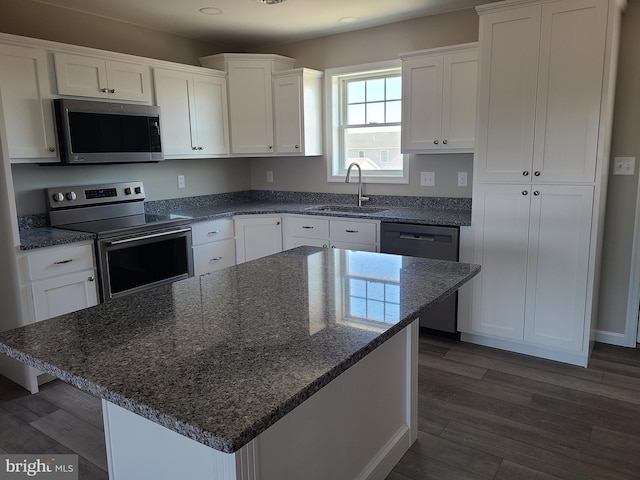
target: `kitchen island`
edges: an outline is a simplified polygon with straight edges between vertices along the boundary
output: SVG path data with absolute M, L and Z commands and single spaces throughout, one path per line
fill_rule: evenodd
M 215 479 L 320 479 L 384 478 L 416 438 L 417 313 L 454 292 L 480 270 L 476 265 L 365 252 L 301 247 L 230 268 L 116 299 L 98 306 L 0 334 L 0 351 L 102 398 L 110 479 L 164 478 Z

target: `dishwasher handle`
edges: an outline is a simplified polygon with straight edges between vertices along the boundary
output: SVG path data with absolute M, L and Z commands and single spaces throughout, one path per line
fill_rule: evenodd
M 399 236 L 400 239 L 418 240 L 425 241 L 434 242 L 435 240 L 435 235 L 431 234 L 427 234 L 407 233 L 403 233 L 401 232 Z

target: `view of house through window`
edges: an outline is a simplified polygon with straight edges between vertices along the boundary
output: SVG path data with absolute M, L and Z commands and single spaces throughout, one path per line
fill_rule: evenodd
M 330 94 L 335 97 L 330 100 L 333 107 L 332 117 L 332 153 L 330 171 L 330 180 L 339 180 L 344 179 L 348 165 L 354 162 L 360 165 L 363 175 L 370 181 L 401 183 L 409 176 L 400 147 L 401 137 L 401 106 L 402 84 L 401 71 L 399 67 L 375 70 L 359 71 L 357 66 L 350 69 L 339 69 L 335 72 L 328 72 L 331 77 L 332 86 Z

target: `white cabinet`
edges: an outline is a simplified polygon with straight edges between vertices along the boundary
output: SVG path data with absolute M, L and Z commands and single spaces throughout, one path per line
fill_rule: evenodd
M 67 95 L 143 102 L 152 103 L 152 92 L 149 66 L 135 63 L 124 62 L 97 57 L 74 54 L 55 52 L 54 57 L 58 90 L 59 95 Z
M 44 50 L 10 45 L 0 45 L 0 93 L 3 122 L 2 141 L 6 142 L 11 163 L 44 162 L 59 162 L 56 146 L 54 129 L 49 70 L 47 60 L 47 54 Z
M 229 152 L 229 137 L 226 74 L 208 69 L 199 68 L 195 71 L 154 68 L 154 74 L 156 101 L 161 108 L 162 120 L 161 130 L 162 134 L 163 151 L 166 158 L 192 158 L 226 156 Z
M 480 182 L 525 181 L 533 175 L 536 182 L 578 183 L 595 181 L 601 106 L 609 2 L 605 0 L 563 0 L 535 4 L 517 8 L 488 10 L 480 16 L 479 126 L 474 175 Z
M 402 153 L 424 153 L 473 152 L 475 141 L 475 129 L 477 86 L 477 43 L 466 44 L 402 54 L 403 89 L 402 114 Z
M 223 218 L 198 222 L 191 225 L 192 231 L 193 254 L 194 258 L 194 275 L 201 275 L 237 264 L 236 263 L 234 231 L 234 222 L 232 218 Z
M 577 352 L 582 351 L 584 335 L 593 193 L 593 186 L 565 186 L 540 184 L 488 185 L 480 184 L 474 200 L 475 262 L 482 264 L 482 271 L 473 288 L 474 302 L 478 307 L 472 329 L 476 332 L 537 345 Z
M 279 216 L 270 216 L 254 215 L 245 217 L 241 216 L 234 219 L 234 223 L 236 239 L 236 260 L 237 264 L 283 251 L 282 230 L 282 218 Z
M 615 47 L 619 33 L 620 3 L 615 0 L 541 0 L 528 2 L 508 1 L 477 7 L 480 17 L 478 135 L 475 155 L 472 222 L 474 262 L 482 265 L 482 271 L 473 285 L 473 299 L 468 321 L 460 322 L 463 340 L 582 365 L 587 364 L 593 325 L 597 311 L 597 274 L 600 260 L 605 196 L 602 185 L 610 164 L 606 146 L 610 144 L 616 62 Z
M 28 310 L 32 312 L 32 321 L 39 321 L 92 306 L 98 304 L 94 256 L 92 243 L 84 243 L 38 249 L 22 256 L 22 278 L 31 294 L 29 297 L 31 301 Z
M 322 132 L 322 72 L 305 68 L 273 73 L 273 95 L 275 150 L 275 154 L 308 155 L 306 156 L 322 155 L 323 151 Z
M 379 251 L 379 222 L 374 220 L 336 218 L 332 217 L 301 215 L 284 217 L 284 248 L 289 249 L 304 245 L 328 248 L 338 248 L 367 251 Z

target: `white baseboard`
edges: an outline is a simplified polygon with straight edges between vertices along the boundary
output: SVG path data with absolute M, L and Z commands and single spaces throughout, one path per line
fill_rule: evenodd
M 634 338 L 628 339 L 626 334 L 619 333 L 600 330 L 595 330 L 595 341 L 597 342 L 625 347 L 629 347 L 636 348 L 636 339 Z

